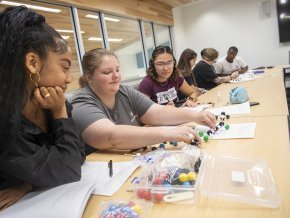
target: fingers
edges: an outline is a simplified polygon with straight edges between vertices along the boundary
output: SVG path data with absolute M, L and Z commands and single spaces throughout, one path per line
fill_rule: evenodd
M 196 107 L 197 106 L 197 102 L 196 104 L 195 102 L 191 100 L 187 100 L 185 103 L 185 106 L 192 107 Z
M 197 140 L 200 145 L 201 143 L 201 139 L 195 130 L 191 127 L 185 126 L 181 126 L 183 127 L 177 127 L 173 130 L 174 132 L 175 137 L 174 137 L 173 141 L 182 141 L 186 143 L 190 144 L 192 141 Z
M 216 128 L 215 126 L 216 120 L 215 116 L 211 113 L 207 111 L 202 112 L 203 114 L 203 118 L 202 122 L 207 126 L 210 127 L 210 128 L 215 130 Z
M 47 109 L 51 109 L 56 107 L 58 108 L 64 105 L 65 99 L 66 99 L 64 93 L 63 89 L 59 87 L 39 87 L 41 88 L 36 88 L 34 91 L 34 96 L 33 96 L 38 103 L 41 107 Z
M 8 192 L 6 191 L 8 190 L 4 190 L 0 192 L 0 211 L 5 209 L 11 205 L 15 203 L 13 196 Z

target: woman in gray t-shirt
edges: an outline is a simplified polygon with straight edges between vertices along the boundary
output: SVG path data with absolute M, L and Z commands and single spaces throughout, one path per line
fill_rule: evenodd
M 180 126 L 173 128 L 162 128 L 153 126 L 170 125 L 176 125 L 191 122 L 196 122 L 214 128 L 216 121 L 214 115 L 208 112 L 193 112 L 190 110 L 159 105 L 153 102 L 141 93 L 128 86 L 120 85 L 121 77 L 119 62 L 115 54 L 105 49 L 94 49 L 89 51 L 84 55 L 82 63 L 84 76 L 80 79 L 80 83 L 83 87 L 71 100 L 73 107 L 72 115 L 83 138 L 87 145 L 95 149 L 134 149 L 166 141 L 179 141 L 190 142 L 193 135 L 200 143 L 200 139 L 192 127 Z M 142 124 L 148 125 L 152 127 L 142 127 Z

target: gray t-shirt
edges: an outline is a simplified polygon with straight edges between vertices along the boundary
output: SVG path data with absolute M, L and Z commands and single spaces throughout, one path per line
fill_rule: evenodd
M 87 86 L 80 90 L 73 96 L 71 100 L 71 104 L 73 105 L 72 116 L 76 124 L 78 129 L 81 133 L 91 124 L 100 119 L 107 118 L 117 125 L 128 125 L 141 126 L 140 120 L 139 118 L 155 103 L 144 95 L 131 87 L 130 86 L 120 85 L 120 89 L 116 94 L 115 106 L 112 110 L 103 104 L 99 98 L 99 97 L 94 94 L 91 89 Z

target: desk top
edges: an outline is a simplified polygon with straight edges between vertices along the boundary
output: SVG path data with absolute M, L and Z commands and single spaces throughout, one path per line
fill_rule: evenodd
M 231 89 L 237 87 L 244 87 L 247 89 L 249 97 L 249 101 L 258 102 L 261 104 L 251 108 L 252 113 L 243 115 L 234 115 L 242 117 L 249 116 L 273 116 L 288 115 L 288 107 L 285 93 L 285 89 L 284 85 L 282 67 L 275 67 L 277 68 L 263 70 L 266 72 L 258 75 L 256 79 L 250 81 L 238 83 L 224 83 L 218 86 L 213 89 L 202 95 L 198 98 L 198 102 L 214 102 L 216 107 L 224 106 L 229 104 L 229 94 Z M 220 102 L 218 97 L 219 93 L 221 97 Z
M 290 176 L 286 174 L 290 171 L 290 154 L 288 128 L 288 121 L 286 116 L 271 116 L 267 117 L 254 117 L 232 118 L 227 122 L 232 123 L 257 122 L 255 138 L 253 139 L 212 140 L 202 144 L 203 151 L 213 151 L 221 153 L 233 154 L 237 154 L 249 157 L 253 156 L 258 156 L 265 157 L 269 168 L 271 169 L 281 201 L 281 206 L 277 209 L 272 209 L 223 200 L 203 197 L 196 204 L 191 205 L 156 203 L 153 207 L 149 217 L 166 217 L 170 218 L 181 217 L 192 217 L 193 213 L 197 217 L 234 217 L 238 218 L 251 217 L 290 217 Z M 129 200 L 135 197 L 133 193 L 127 191 L 130 187 L 130 182 L 141 170 L 137 170 L 127 181 L 120 190 L 111 197 L 99 196 L 91 196 L 89 200 L 83 215 L 84 218 L 94 218 L 98 216 L 100 202 L 106 200 L 118 199 Z M 114 161 L 122 161 L 131 160 L 133 156 L 125 156 L 117 152 L 115 153 L 95 153 L 88 156 L 87 160 L 91 160 L 106 161 L 110 159 Z

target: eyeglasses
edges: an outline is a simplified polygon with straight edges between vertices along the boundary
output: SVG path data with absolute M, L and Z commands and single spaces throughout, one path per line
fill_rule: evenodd
M 171 61 L 165 62 L 159 62 L 155 63 L 155 67 L 159 69 L 159 70 L 163 70 L 165 67 L 166 66 L 168 68 L 172 68 L 174 64 L 174 62 L 172 59 Z

